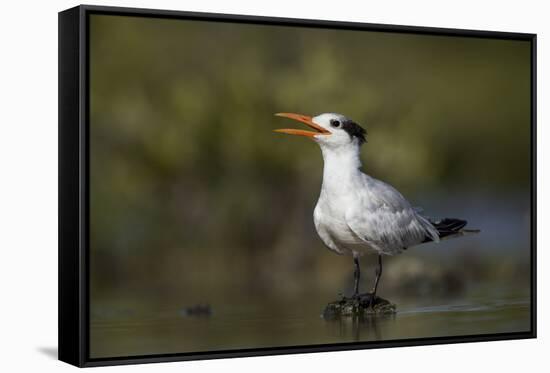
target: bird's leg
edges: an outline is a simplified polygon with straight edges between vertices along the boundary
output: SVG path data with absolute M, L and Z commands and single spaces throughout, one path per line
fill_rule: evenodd
M 358 257 L 354 255 L 354 268 L 355 266 L 354 273 L 354 289 L 353 298 L 357 298 L 359 296 L 359 292 L 360 272 L 360 266 Z
M 380 255 L 378 255 L 378 266 L 376 270 L 376 276 L 374 285 L 371 293 L 374 299 L 376 296 L 377 289 L 382 273 L 382 256 Z

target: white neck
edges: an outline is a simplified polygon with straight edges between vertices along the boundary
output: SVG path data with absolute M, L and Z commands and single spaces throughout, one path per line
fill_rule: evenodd
M 360 158 L 360 144 L 354 143 L 349 146 L 332 148 L 334 147 L 321 146 L 324 161 L 323 180 L 322 190 L 327 191 L 332 190 L 341 192 L 352 184 L 354 184 L 361 175 L 360 169 L 362 165 Z

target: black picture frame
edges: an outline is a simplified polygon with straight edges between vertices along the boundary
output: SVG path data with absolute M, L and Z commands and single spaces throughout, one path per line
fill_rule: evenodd
M 536 335 L 536 34 L 467 30 L 328 21 L 219 14 L 81 5 L 59 13 L 59 243 L 59 360 L 80 367 L 238 357 L 378 348 L 534 338 Z M 188 353 L 106 358 L 96 359 L 89 356 L 88 330 L 89 320 L 89 228 L 89 91 L 89 17 L 93 14 L 101 14 L 168 18 L 184 20 L 197 20 L 323 28 L 423 34 L 431 35 L 520 40 L 529 41 L 531 46 L 531 276 L 531 330 L 527 332 L 413 339 L 399 340 L 269 348 Z

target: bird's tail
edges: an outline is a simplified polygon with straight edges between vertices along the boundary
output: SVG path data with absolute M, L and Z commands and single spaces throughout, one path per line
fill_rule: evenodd
M 444 218 L 439 220 L 428 219 L 433 226 L 437 230 L 440 239 L 445 239 L 472 234 L 480 233 L 480 230 L 476 229 L 463 229 L 467 225 L 467 221 L 465 220 L 453 218 Z M 423 242 L 429 242 L 434 240 L 431 237 L 427 236 Z

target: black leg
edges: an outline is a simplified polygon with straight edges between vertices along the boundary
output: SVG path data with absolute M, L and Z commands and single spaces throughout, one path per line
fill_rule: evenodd
M 354 292 L 353 296 L 354 298 L 359 296 L 359 292 L 360 272 L 360 266 L 358 257 L 354 256 L 353 261 L 354 259 L 354 264 L 355 268 L 354 273 Z
M 376 270 L 376 277 L 373 289 L 372 290 L 372 295 L 373 297 L 376 296 L 377 289 L 382 273 L 382 256 L 380 255 L 378 255 L 378 266 Z

